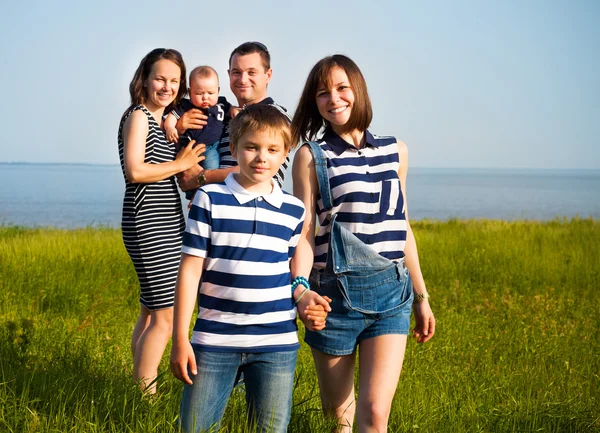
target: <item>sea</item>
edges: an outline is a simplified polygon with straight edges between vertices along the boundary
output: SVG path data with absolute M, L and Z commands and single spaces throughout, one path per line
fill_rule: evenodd
M 408 208 L 410 220 L 487 219 L 512 221 L 517 220 L 551 220 L 559 218 L 600 218 L 600 170 L 485 169 L 410 168 L 407 181 Z M 54 227 L 67 229 L 99 226 L 120 227 L 124 181 L 120 165 L 0 163 L 0 225 L 35 227 Z M 287 175 L 284 190 L 291 191 L 291 176 Z

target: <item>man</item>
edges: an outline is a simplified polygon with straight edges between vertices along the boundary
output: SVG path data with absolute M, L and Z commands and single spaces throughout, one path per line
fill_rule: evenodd
M 286 109 L 274 103 L 273 99 L 267 96 L 267 86 L 272 76 L 272 70 L 270 66 L 270 55 L 266 46 L 259 42 L 246 42 L 234 49 L 229 57 L 229 69 L 230 87 L 238 102 L 240 108 L 255 104 L 267 104 L 276 107 L 289 118 Z M 231 154 L 229 143 L 229 116 L 224 121 L 224 128 L 219 147 L 220 165 L 219 169 L 203 171 L 200 166 L 196 166 L 178 175 L 178 181 L 180 188 L 184 191 L 196 189 L 206 183 L 222 182 L 231 171 L 238 171 L 237 163 Z M 189 110 L 177 121 L 177 129 L 181 135 L 186 129 L 198 129 L 206 125 L 206 116 L 199 110 Z M 282 187 L 285 171 L 289 164 L 288 157 L 274 177 Z

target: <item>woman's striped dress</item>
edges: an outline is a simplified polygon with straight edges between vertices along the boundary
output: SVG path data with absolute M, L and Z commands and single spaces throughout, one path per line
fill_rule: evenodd
M 150 310 L 156 310 L 173 306 L 175 285 L 181 253 L 181 243 L 185 225 L 180 198 L 175 179 L 171 177 L 154 183 L 132 183 L 127 180 L 124 169 L 124 149 L 122 130 L 125 121 L 134 110 L 142 110 L 148 118 L 149 130 L 146 140 L 145 163 L 156 164 L 173 161 L 176 155 L 175 147 L 167 142 L 165 135 L 149 111 L 143 105 L 138 105 L 125 115 L 120 124 L 118 134 L 119 157 L 126 184 L 122 215 L 122 236 L 127 251 L 134 265 L 141 286 L 140 303 Z

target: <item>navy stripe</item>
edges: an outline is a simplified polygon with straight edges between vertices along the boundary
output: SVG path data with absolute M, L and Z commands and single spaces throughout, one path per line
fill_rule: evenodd
M 246 247 L 242 248 L 237 248 L 227 245 L 213 245 L 211 252 L 211 256 L 229 260 L 234 260 L 238 261 L 243 260 L 247 260 L 249 256 L 252 257 L 252 261 L 263 263 L 277 263 L 286 261 L 288 258 L 285 253 L 277 253 L 271 250 L 258 249 Z M 185 243 L 185 236 L 184 238 L 184 245 Z
M 207 238 L 196 235 L 186 232 L 184 232 L 183 236 L 183 240 L 182 242 L 183 246 L 201 250 L 208 251 L 209 247 L 209 239 Z
M 354 182 L 358 181 L 370 183 L 379 182 L 396 178 L 398 178 L 397 172 L 390 170 L 381 172 L 377 172 L 369 171 L 367 175 L 367 173 L 351 173 L 343 174 L 330 178 L 330 185 L 331 189 L 348 182 Z
M 226 299 L 222 299 L 203 294 L 200 295 L 199 302 L 200 307 L 216 310 L 224 312 L 243 314 L 260 314 L 293 310 L 294 306 L 291 295 L 284 299 L 258 303 L 256 302 L 243 302 Z
M 278 275 L 239 275 L 211 270 L 207 270 L 204 275 L 203 281 L 222 286 L 236 288 L 261 289 L 285 286 L 290 284 L 291 281 L 290 272 Z
M 199 332 L 207 332 L 215 334 L 230 335 L 274 335 L 294 332 L 298 329 L 295 320 L 288 320 L 281 322 L 251 325 L 236 325 L 232 324 L 206 320 L 198 318 L 194 326 L 194 331 Z
M 343 194 L 335 198 L 333 202 L 333 206 L 338 206 L 345 202 L 377 203 L 379 200 L 379 193 L 372 193 L 366 192 L 359 191 L 355 192 L 351 192 L 347 194 Z
M 253 346 L 247 349 L 231 346 L 210 346 L 196 343 L 192 343 L 193 348 L 208 352 L 215 352 L 238 353 L 242 351 L 246 352 L 259 353 L 282 352 L 299 350 L 300 346 L 299 343 L 297 343 L 286 345 L 262 346 Z

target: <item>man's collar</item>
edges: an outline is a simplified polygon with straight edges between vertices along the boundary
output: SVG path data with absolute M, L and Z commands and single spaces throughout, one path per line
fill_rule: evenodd
M 266 97 L 266 98 L 256 103 L 255 104 L 260 104 L 270 105 L 274 104 L 274 100 L 270 97 Z M 243 104 L 240 106 L 244 107 L 248 105 L 247 104 Z M 253 104 L 251 104 L 249 105 L 255 105 Z M 239 104 L 239 101 L 238 102 Z
M 328 125 L 323 136 L 323 140 L 327 141 L 330 146 L 335 153 L 339 156 L 350 147 L 355 147 L 346 141 L 333 131 L 333 129 Z M 378 143 L 370 132 L 367 129 L 365 132 L 365 146 L 378 147 Z
M 283 192 L 277 183 L 271 178 L 271 183 L 273 188 L 271 193 L 266 195 L 257 194 L 246 190 L 235 180 L 234 173 L 230 173 L 225 180 L 225 184 L 240 204 L 245 204 L 261 196 L 266 202 L 279 209 L 283 203 Z

